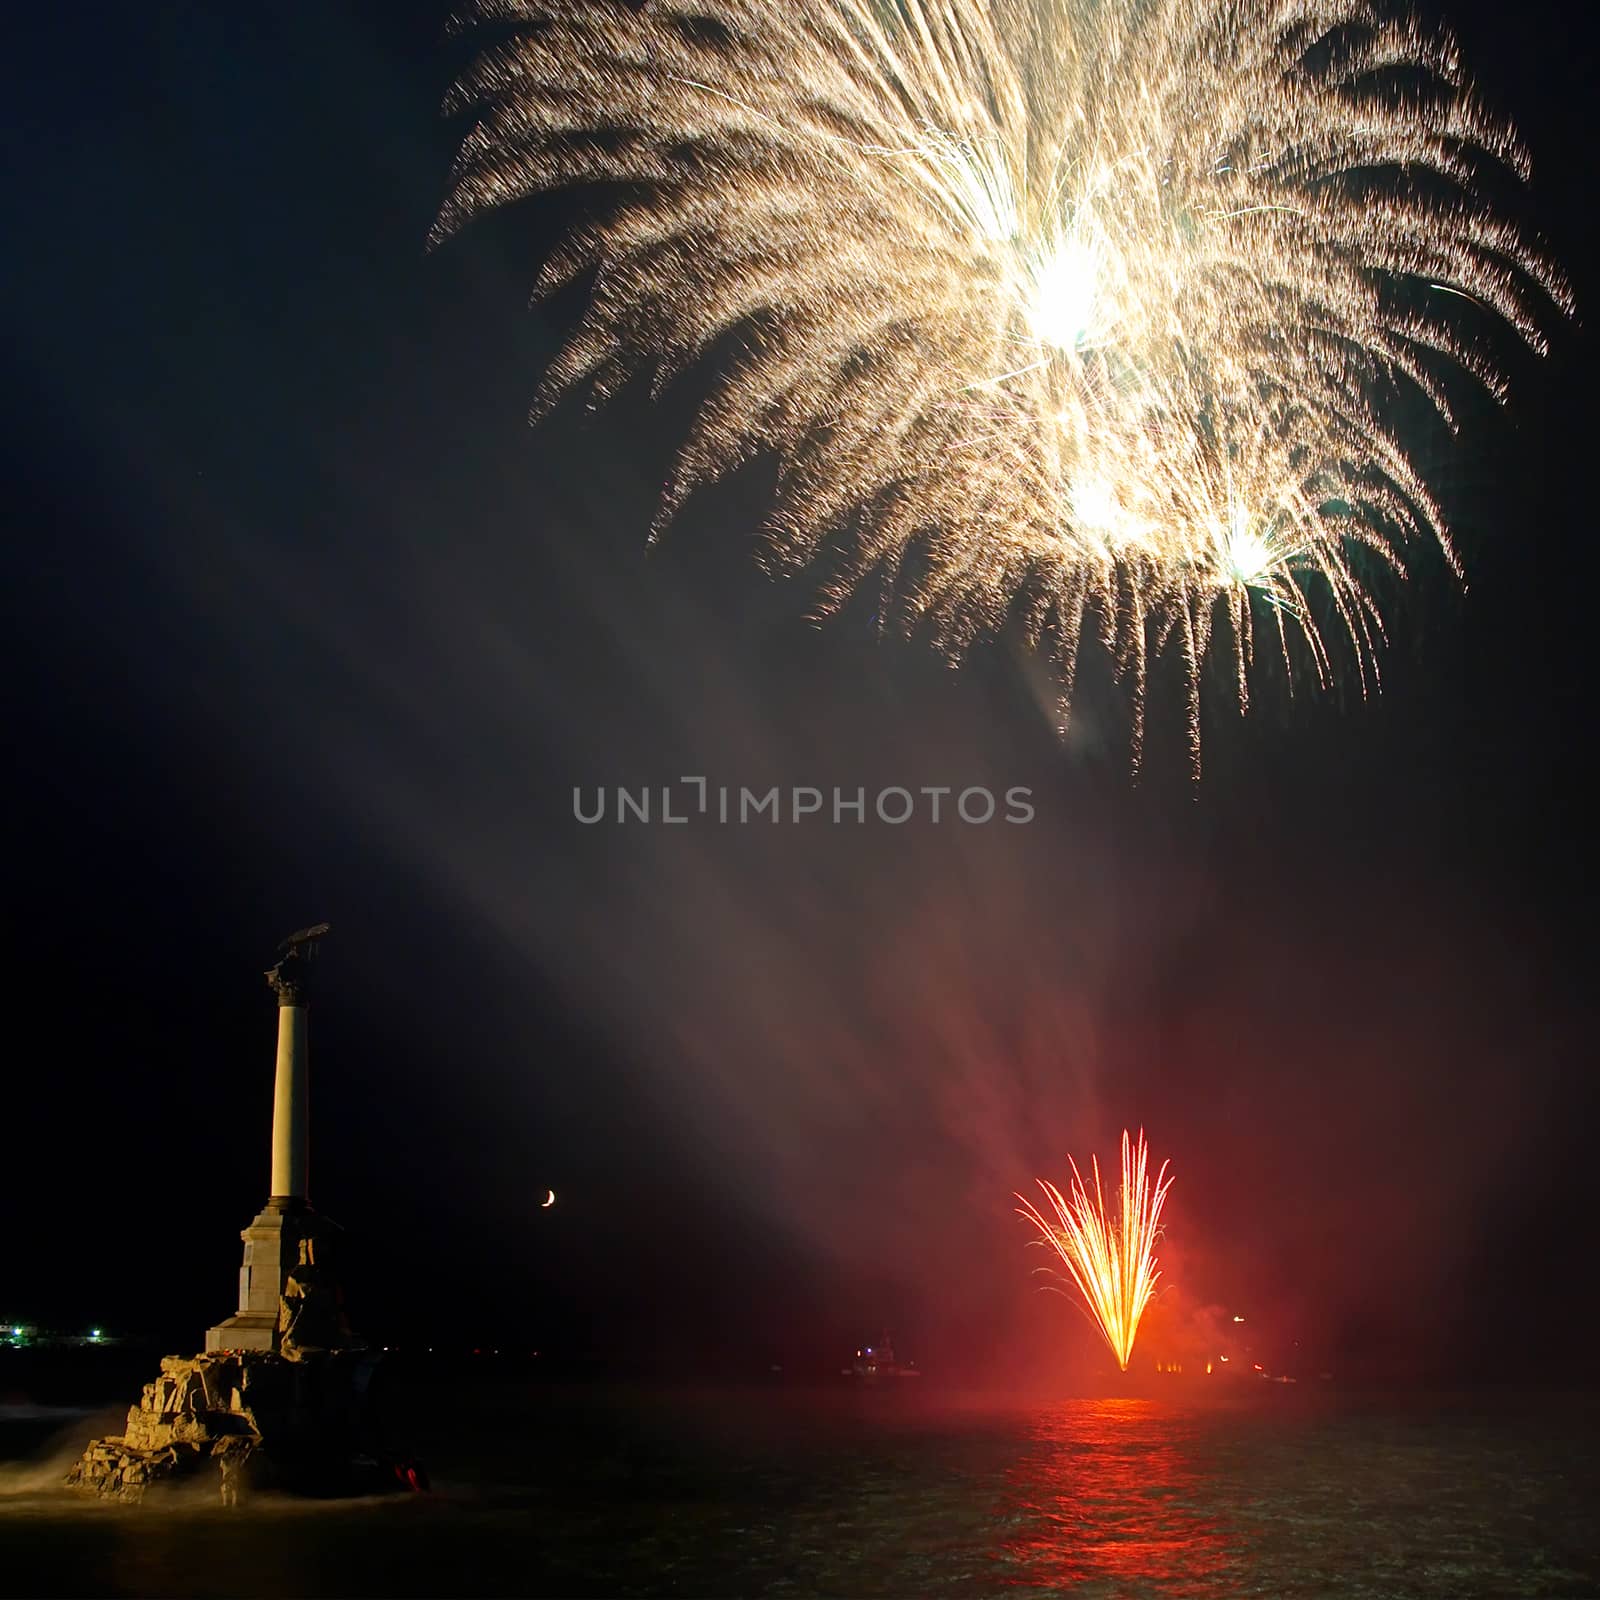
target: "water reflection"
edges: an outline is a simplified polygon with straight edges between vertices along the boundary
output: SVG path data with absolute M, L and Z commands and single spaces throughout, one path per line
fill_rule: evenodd
M 1041 1412 L 1030 1429 L 1030 1447 L 1009 1471 L 1002 1515 L 1002 1564 L 1011 1583 L 1106 1596 L 1211 1596 L 1234 1591 L 1226 1577 L 1237 1571 L 1237 1555 L 1216 1510 L 1216 1485 L 1208 1471 L 1199 1420 L 1148 1400 L 1120 1398 L 1066 1402 Z

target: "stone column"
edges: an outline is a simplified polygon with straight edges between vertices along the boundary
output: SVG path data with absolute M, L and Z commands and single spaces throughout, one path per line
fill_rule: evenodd
M 274 1100 L 270 1198 L 275 1202 L 288 1206 L 305 1205 L 308 1199 L 308 1136 L 309 1066 L 307 1048 L 307 1010 L 304 995 L 286 986 L 279 986 L 278 1032 Z

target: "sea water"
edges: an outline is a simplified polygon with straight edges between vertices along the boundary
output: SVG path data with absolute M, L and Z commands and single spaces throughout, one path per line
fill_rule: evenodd
M 183 1502 L 134 1508 L 73 1500 L 54 1489 L 57 1475 L 104 1418 L 57 1417 L 52 1445 L 41 1445 L 35 1416 L 24 1456 L 0 1467 L 0 1593 L 48 1595 L 266 1595 L 921 1596 L 1232 1597 L 1574 1597 L 1600 1595 L 1600 1411 L 1590 1398 L 1492 1391 L 1474 1395 L 1374 1394 L 1275 1384 L 1173 1385 L 1165 1392 L 1028 1399 L 949 1394 L 930 1381 L 871 1389 L 625 1388 L 467 1379 L 418 1387 L 403 1397 L 403 1423 L 433 1476 L 433 1493 L 357 1502 L 257 1501 L 230 1513 L 204 1491 Z

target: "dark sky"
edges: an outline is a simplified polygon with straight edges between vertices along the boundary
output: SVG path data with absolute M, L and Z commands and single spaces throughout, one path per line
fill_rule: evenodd
M 751 558 L 766 468 L 700 498 L 653 553 L 643 539 L 693 387 L 528 429 L 525 409 L 568 306 L 525 308 L 539 253 L 578 202 L 536 203 L 478 225 L 431 256 L 422 247 L 459 133 L 437 110 L 463 55 L 435 5 L 35 8 L 13 27 L 4 304 L 9 786 L 4 896 L 16 941 L 5 1123 L 13 1200 L 0 1314 L 194 1331 L 231 1309 L 239 1229 L 266 1195 L 273 1008 L 259 973 L 290 928 L 330 919 L 315 1029 L 314 1199 L 352 1231 L 358 1312 L 375 1329 L 542 1341 L 569 1350 L 828 1354 L 888 1320 L 950 1366 L 1084 1349 L 1072 1312 L 1034 1291 L 1009 1193 L 1142 1123 L 1179 1172 L 1169 1209 L 1170 1318 L 1235 1305 L 1360 1367 L 1465 1370 L 1566 1362 L 1584 1348 L 1593 1045 L 1590 757 L 1595 434 L 1593 41 L 1553 3 L 1447 9 L 1488 98 L 1515 117 L 1536 159 L 1530 214 L 1574 275 L 1582 311 L 1544 364 L 1514 361 L 1511 408 L 1419 442 L 1468 562 L 1465 591 L 1425 556 L 1397 595 L 1382 697 L 1296 694 L 1265 680 L 1245 722 L 1212 697 L 1203 784 L 1188 781 L 1175 696 L 1157 691 L 1144 773 L 1130 778 L 1123 703 L 1092 661 L 1072 737 L 1055 741 L 1026 662 L 1004 641 L 952 676 L 922 644 L 880 641 L 863 606 L 822 631 L 805 624 L 806 582 L 769 582 Z M 1031 827 L 585 828 L 571 820 L 573 785 L 667 783 L 688 772 L 733 784 L 1033 786 Z

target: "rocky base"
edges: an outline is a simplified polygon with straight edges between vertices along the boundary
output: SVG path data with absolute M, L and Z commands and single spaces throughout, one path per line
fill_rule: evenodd
M 383 1488 L 422 1488 L 420 1468 L 387 1460 L 373 1448 L 365 1422 L 365 1394 L 374 1363 L 361 1351 L 336 1351 L 296 1360 L 262 1351 L 218 1351 L 190 1358 L 164 1357 L 159 1378 L 144 1387 L 140 1402 L 129 1410 L 125 1434 L 93 1441 L 67 1476 L 68 1487 L 134 1503 L 156 1488 L 215 1483 L 224 1504 L 233 1504 L 250 1488 L 269 1487 L 319 1494 L 370 1493 Z

